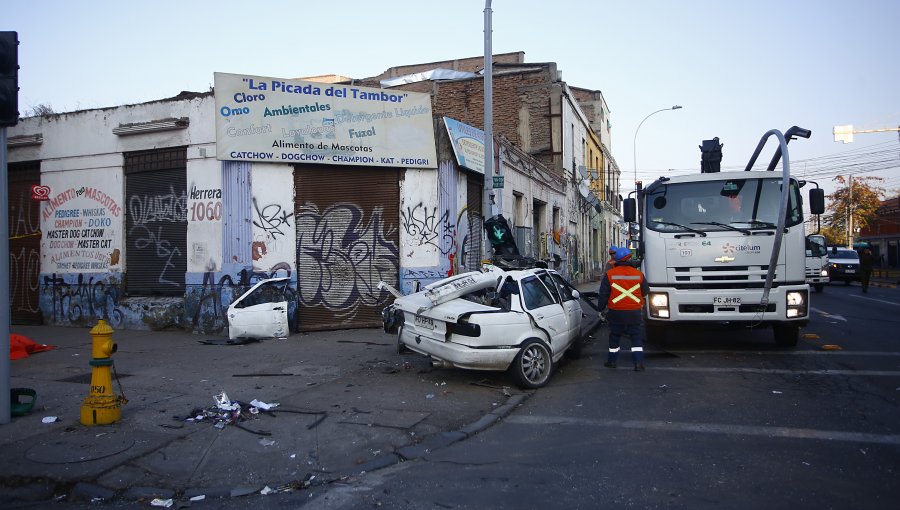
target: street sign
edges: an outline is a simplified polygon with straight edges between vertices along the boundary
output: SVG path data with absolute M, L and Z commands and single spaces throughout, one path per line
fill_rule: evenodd
M 504 188 L 504 176 L 500 175 L 502 176 L 493 176 L 493 188 Z

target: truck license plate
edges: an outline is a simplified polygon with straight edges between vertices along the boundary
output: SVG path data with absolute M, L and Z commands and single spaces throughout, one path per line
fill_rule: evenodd
M 415 318 L 415 325 L 418 327 L 426 328 L 431 330 L 435 329 L 434 321 L 430 318 L 416 315 Z
M 721 297 L 717 296 L 713 298 L 713 305 L 741 305 L 741 297 Z
M 848 274 L 853 274 L 857 271 L 853 269 L 847 269 L 845 272 Z

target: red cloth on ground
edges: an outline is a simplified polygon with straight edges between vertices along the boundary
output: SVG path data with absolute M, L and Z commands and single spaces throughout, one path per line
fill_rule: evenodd
M 39 344 L 22 335 L 16 334 L 10 334 L 10 360 L 15 360 L 25 358 L 34 353 L 55 349 L 57 347 L 44 344 Z

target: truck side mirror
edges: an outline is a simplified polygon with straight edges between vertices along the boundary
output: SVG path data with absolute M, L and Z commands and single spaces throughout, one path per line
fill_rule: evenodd
M 623 211 L 624 221 L 627 222 L 632 223 L 636 221 L 636 200 L 633 198 L 628 198 L 623 201 Z
M 820 188 L 814 188 L 809 191 L 810 210 L 812 214 L 821 214 L 825 212 L 825 203 L 824 190 Z

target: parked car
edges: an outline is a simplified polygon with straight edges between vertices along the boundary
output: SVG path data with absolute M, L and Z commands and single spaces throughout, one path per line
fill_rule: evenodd
M 831 282 L 842 281 L 847 285 L 854 281 L 860 281 L 860 263 L 858 253 L 854 250 L 847 248 L 831 247 L 828 252 L 829 265 L 828 263 L 829 277 Z
M 398 348 L 401 352 L 406 349 L 431 357 L 433 365 L 476 370 L 507 371 L 516 384 L 524 388 L 540 388 L 549 381 L 554 365 L 567 351 L 574 353 L 580 347 L 582 312 L 578 291 L 553 269 L 537 268 L 518 270 L 505 270 L 489 265 L 486 272 L 470 272 L 444 279 L 426 286 L 424 290 L 404 296 L 384 284 L 396 297 L 395 302 L 383 310 L 385 332 L 397 333 Z

